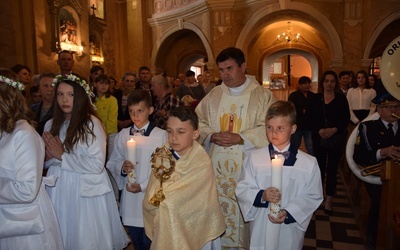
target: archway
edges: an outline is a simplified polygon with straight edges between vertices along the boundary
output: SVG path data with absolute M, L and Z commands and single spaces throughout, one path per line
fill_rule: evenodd
M 180 72 L 188 70 L 197 60 L 204 58 L 204 62 L 214 62 L 214 56 L 210 45 L 204 33 L 195 25 L 189 22 L 183 22 L 181 26 L 175 25 L 165 32 L 162 35 L 154 46 L 151 61 L 151 65 L 154 65 L 156 73 L 165 72 L 170 75 L 176 75 Z

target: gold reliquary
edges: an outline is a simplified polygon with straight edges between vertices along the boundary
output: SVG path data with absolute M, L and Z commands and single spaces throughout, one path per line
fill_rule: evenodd
M 152 155 L 151 158 L 151 165 L 154 176 L 159 180 L 160 186 L 158 190 L 148 202 L 152 205 L 158 207 L 163 200 L 165 200 L 165 196 L 163 192 L 163 182 L 169 179 L 174 171 L 175 167 L 175 160 L 171 152 L 167 147 L 163 146 L 164 147 L 158 147 Z

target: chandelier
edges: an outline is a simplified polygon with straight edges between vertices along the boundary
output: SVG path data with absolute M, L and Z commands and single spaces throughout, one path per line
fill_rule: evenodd
M 292 35 L 291 26 L 291 22 L 288 22 L 288 27 L 287 31 L 282 33 L 282 34 L 277 35 L 277 40 L 279 41 L 288 43 L 292 41 L 294 42 L 298 42 L 300 38 L 300 33 L 298 33 L 294 36 Z

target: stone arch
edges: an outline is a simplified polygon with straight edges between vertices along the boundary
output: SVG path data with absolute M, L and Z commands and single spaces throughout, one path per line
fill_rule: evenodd
M 162 48 L 162 46 L 167 40 L 170 36 L 177 32 L 178 32 L 183 29 L 186 29 L 194 32 L 200 39 L 205 48 L 208 59 L 210 62 L 214 62 L 214 54 L 212 50 L 209 42 L 205 34 L 195 25 L 189 22 L 183 22 L 181 27 L 178 24 L 174 25 L 165 31 L 160 37 L 154 45 L 152 50 L 153 52 L 151 56 L 150 63 L 153 67 L 157 67 L 157 60 L 159 53 L 160 48 Z
M 287 5 L 285 9 L 289 9 L 297 11 L 302 14 L 310 18 L 306 20 L 316 20 L 314 21 L 309 21 L 308 25 L 312 26 L 317 23 L 324 28 L 324 34 L 326 35 L 326 39 L 324 39 L 327 43 L 332 56 L 332 61 L 338 61 L 340 62 L 343 58 L 343 50 L 341 41 L 339 36 L 333 25 L 328 18 L 319 11 L 309 5 L 301 3 L 295 3 L 289 2 L 284 4 Z M 246 45 L 250 43 L 251 39 L 253 39 L 253 34 L 257 33 L 253 29 L 256 25 L 259 20 L 266 16 L 271 14 L 282 10 L 281 6 L 278 2 L 277 4 L 272 4 L 262 8 L 253 15 L 243 28 L 238 37 L 236 44 L 236 46 L 246 51 Z M 297 20 L 303 22 L 307 22 L 300 18 L 296 18 Z
M 375 28 L 366 45 L 363 56 L 363 60 L 369 62 L 373 59 L 370 59 L 370 54 L 374 44 L 383 30 L 392 22 L 398 19 L 400 19 L 400 12 L 398 11 L 397 11 L 387 17 Z

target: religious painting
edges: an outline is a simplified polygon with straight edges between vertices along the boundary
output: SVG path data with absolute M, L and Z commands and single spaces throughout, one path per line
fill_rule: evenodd
M 284 78 L 272 78 L 270 82 L 269 88 L 272 90 L 281 90 L 286 89 L 286 79 Z
M 75 19 L 72 14 L 66 9 L 62 9 L 60 10 L 59 19 L 60 22 L 59 27 L 59 34 L 60 42 L 63 43 L 67 44 L 76 45 L 77 43 L 77 23 Z
M 93 15 L 97 17 L 98 18 L 104 19 L 104 1 L 106 0 L 90 0 L 90 15 Z

